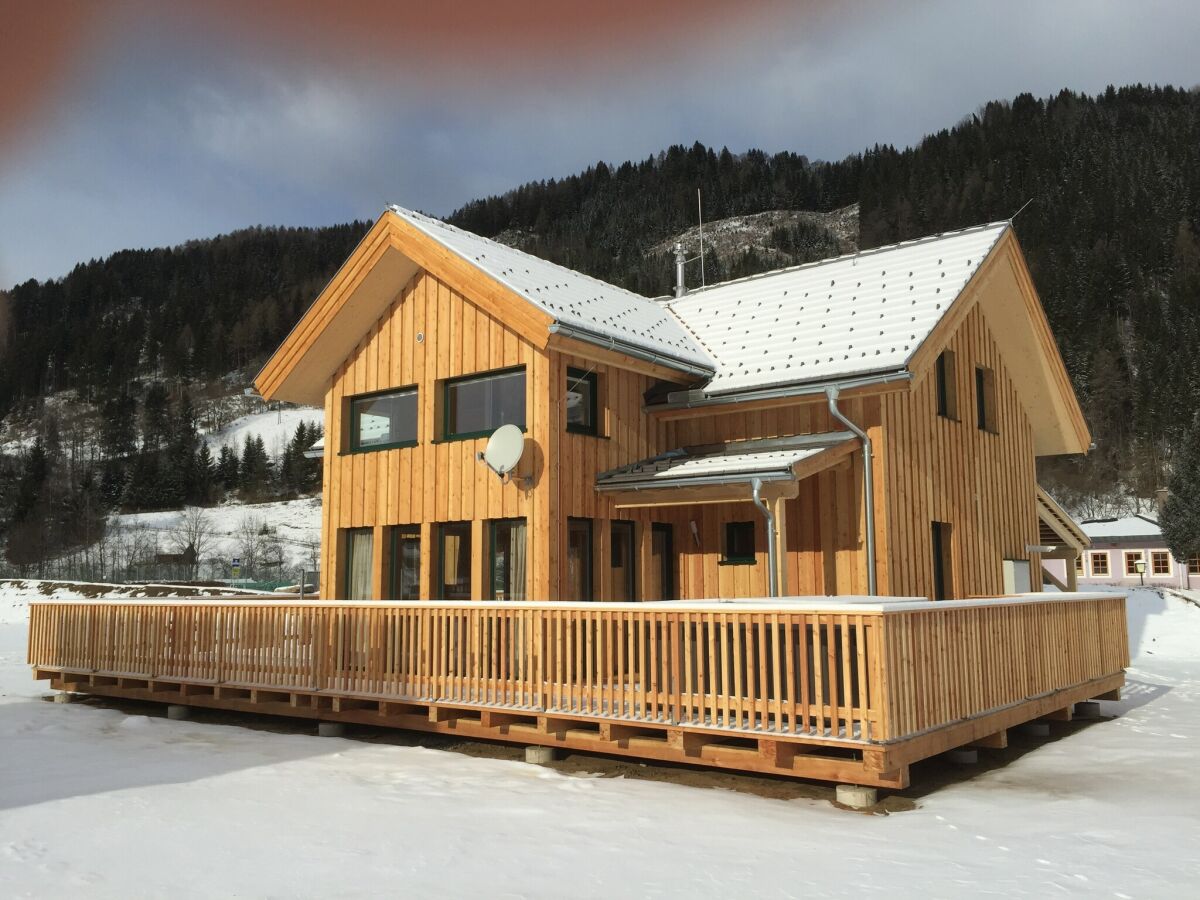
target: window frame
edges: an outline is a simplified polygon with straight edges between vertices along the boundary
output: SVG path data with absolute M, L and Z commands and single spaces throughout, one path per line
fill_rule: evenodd
M 528 416 L 528 389 L 527 368 L 524 364 L 447 378 L 441 381 L 440 389 L 440 434 L 435 443 L 445 443 L 489 437 L 501 426 L 470 432 L 451 432 L 450 427 L 450 391 L 456 386 L 467 383 L 501 377 L 518 373 L 522 374 L 525 390 L 521 399 L 524 406 L 522 418 L 521 431 L 527 434 Z
M 1088 557 L 1088 566 L 1090 575 L 1093 576 L 1111 577 L 1111 563 L 1109 551 L 1089 551 Z M 1096 564 L 1097 559 L 1103 560 L 1103 571 L 1098 571 Z
M 1124 573 L 1125 577 L 1135 577 L 1139 575 L 1135 564 L 1139 561 L 1145 562 L 1144 552 L 1140 550 L 1132 551 L 1123 551 L 1124 569 Z
M 1075 562 L 1074 566 L 1076 575 L 1086 575 L 1086 569 L 1084 555 L 1081 553 L 1075 556 Z
M 1000 434 L 997 420 L 995 375 L 995 371 L 989 367 L 981 365 L 975 365 L 976 422 L 978 430 L 991 434 Z
M 718 562 L 718 566 L 756 565 L 758 561 L 757 556 L 757 529 L 755 520 L 727 521 L 724 526 L 723 544 L 721 550 L 721 558 Z M 750 531 L 752 552 L 750 556 L 735 556 L 731 554 L 730 548 L 734 531 L 742 527 L 748 527 Z
M 954 422 L 960 421 L 957 399 L 956 362 L 954 351 L 947 349 L 941 352 L 935 362 L 935 387 L 937 414 L 941 417 Z
M 359 600 L 351 600 L 351 586 L 353 578 L 352 555 L 352 546 L 355 537 L 368 538 L 371 549 L 371 578 L 372 584 L 368 586 L 368 595 L 373 594 L 373 585 L 377 561 L 373 527 L 349 527 L 341 529 L 342 533 L 343 574 L 342 583 L 342 594 L 347 602 L 366 602 Z M 372 596 L 368 596 L 369 600 L 379 599 Z
M 1200 555 L 1189 557 L 1185 562 L 1188 575 L 1200 575 Z
M 1171 555 L 1169 551 L 1161 550 L 1150 550 L 1150 564 L 1148 574 L 1158 577 L 1169 577 L 1172 573 Z M 1158 571 L 1158 562 L 1160 558 L 1166 561 L 1163 571 Z
M 348 430 L 344 453 L 351 454 L 417 447 L 420 442 L 420 408 L 419 385 L 412 384 L 401 387 L 359 394 L 346 398 L 348 403 Z M 414 427 L 415 438 L 409 440 L 367 445 L 363 446 L 359 444 L 359 421 L 361 413 L 356 409 L 356 404 L 361 401 L 376 399 L 388 396 L 406 396 L 410 394 L 415 397 L 416 403 Z
M 472 529 L 470 521 L 449 521 L 436 523 L 436 568 L 434 578 L 438 602 L 470 602 L 473 589 L 473 564 Z M 446 594 L 445 569 L 445 539 L 447 535 L 447 527 L 462 528 L 467 546 L 467 585 L 465 598 L 448 598 Z
M 638 602 L 638 534 L 636 523 L 631 520 L 613 519 L 610 521 L 609 538 L 609 550 L 607 562 L 611 573 L 618 571 L 613 561 L 613 557 L 617 544 L 615 538 L 618 532 L 625 532 L 628 536 L 628 547 L 629 557 L 627 565 L 626 585 L 628 597 L 627 601 L 613 601 L 617 602 Z M 610 582 L 615 586 L 615 576 Z
M 487 520 L 488 542 L 488 578 L 486 594 L 486 599 L 497 602 L 500 598 L 496 597 L 496 564 L 497 532 L 499 526 L 521 524 L 525 530 L 525 541 L 526 565 L 528 565 L 529 533 L 527 517 L 505 517 Z M 527 596 L 528 592 L 527 588 L 521 592 Z M 504 603 L 512 598 L 504 598 Z
M 581 533 L 586 533 L 586 539 L 584 545 L 586 552 L 584 583 L 586 587 L 586 597 L 574 598 L 567 597 L 568 600 L 578 600 L 582 602 L 592 602 L 595 597 L 594 565 L 595 547 L 595 541 L 594 519 L 582 517 L 567 517 L 567 537 L 566 550 L 569 563 L 570 546 L 572 527 Z
M 402 567 L 397 564 L 402 556 L 398 552 L 400 543 L 405 540 L 416 540 L 418 549 L 418 558 L 416 595 L 412 600 L 421 600 L 420 574 L 421 530 L 420 526 L 415 524 L 390 526 L 389 545 L 388 598 L 389 602 L 411 602 L 400 597 L 397 589 Z
M 595 370 L 585 370 L 574 367 L 567 367 L 566 372 L 567 388 L 573 380 L 576 384 L 585 383 L 589 385 L 589 408 L 591 425 L 582 425 L 566 422 L 566 431 L 570 433 L 596 437 L 600 436 L 599 407 L 598 397 L 599 387 L 599 379 Z

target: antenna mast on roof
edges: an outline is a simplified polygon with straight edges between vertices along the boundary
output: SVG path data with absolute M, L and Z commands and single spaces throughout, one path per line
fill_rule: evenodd
M 1032 197 L 1024 203 L 1017 212 L 1012 215 L 1009 220 L 1010 223 L 1033 202 L 1034 198 Z
M 699 260 L 701 264 L 701 288 L 705 287 L 702 204 L 701 199 L 701 189 L 697 187 L 697 203 L 699 227 L 700 253 L 698 257 L 687 258 L 682 241 L 676 241 L 674 245 L 674 254 L 676 270 L 676 278 L 674 292 L 676 298 L 684 296 L 687 291 L 685 281 L 685 264 Z

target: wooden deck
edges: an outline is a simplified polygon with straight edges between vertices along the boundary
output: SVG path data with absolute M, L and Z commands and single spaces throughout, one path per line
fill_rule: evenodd
M 62 690 L 409 729 L 891 788 L 908 786 L 910 763 L 975 741 L 1002 742 L 1005 729 L 1120 690 L 1128 658 L 1123 596 L 1074 594 L 933 603 L 925 601 L 851 602 L 845 598 L 687 603 L 301 603 L 284 600 L 204 600 L 39 602 L 32 605 L 29 658 L 35 676 Z

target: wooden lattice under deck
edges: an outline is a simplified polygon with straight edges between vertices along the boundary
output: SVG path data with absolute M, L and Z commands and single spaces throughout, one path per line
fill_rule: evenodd
M 300 603 L 288 600 L 39 601 L 32 606 L 29 657 L 35 676 L 61 690 L 417 730 L 642 758 L 895 788 L 907 786 L 911 763 L 965 744 L 1002 741 L 1005 729 L 1096 697 L 1113 697 L 1123 684 L 1128 655 L 1123 595 L 1061 594 L 936 603 L 925 601 L 852 602 L 844 598 L 684 603 Z

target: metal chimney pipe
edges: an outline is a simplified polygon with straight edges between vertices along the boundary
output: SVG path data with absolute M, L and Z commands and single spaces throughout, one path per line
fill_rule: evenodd
M 686 292 L 685 279 L 685 271 L 686 257 L 682 242 L 676 242 L 674 247 L 676 274 L 675 293 L 676 298 L 684 296 Z

